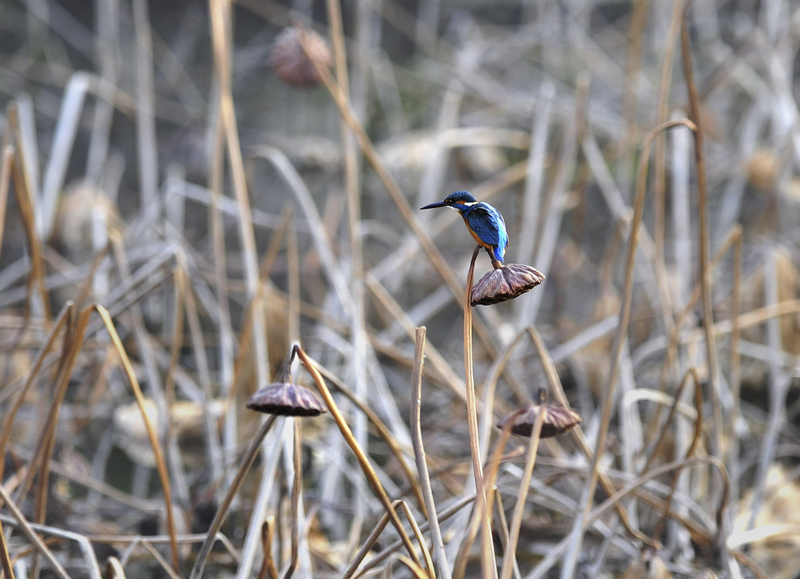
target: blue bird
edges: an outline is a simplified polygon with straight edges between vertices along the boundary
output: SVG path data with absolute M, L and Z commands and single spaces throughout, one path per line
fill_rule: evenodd
M 421 208 L 422 210 L 440 207 L 451 207 L 459 212 L 468 230 L 477 243 L 489 253 L 493 265 L 496 269 L 502 267 L 505 251 L 509 240 L 504 220 L 501 214 L 492 206 L 484 202 L 479 202 L 469 191 L 459 190 L 448 195 L 443 201 L 427 205 Z

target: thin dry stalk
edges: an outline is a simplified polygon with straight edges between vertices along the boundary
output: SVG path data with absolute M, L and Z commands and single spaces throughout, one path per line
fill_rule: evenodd
M 713 315 L 709 261 L 710 243 L 709 239 L 707 209 L 708 208 L 704 144 L 704 135 L 700 109 L 700 104 L 694 79 L 691 58 L 691 49 L 686 8 L 684 12 L 681 27 L 681 47 L 684 72 L 689 100 L 689 118 L 695 126 L 693 130 L 698 200 L 699 244 L 699 253 L 703 318 L 707 364 L 711 388 L 712 420 L 712 453 L 718 457 L 721 451 L 721 443 L 722 414 L 720 400 L 720 383 L 718 373 L 716 349 L 713 328 Z
M 689 372 L 693 378 L 695 407 L 697 417 L 695 421 L 693 437 L 685 456 L 686 460 L 693 456 L 701 440 L 703 432 L 703 398 L 700 383 L 695 369 L 691 368 Z M 679 471 L 674 474 L 670 489 L 670 492 L 666 502 L 666 507 L 652 535 L 657 538 L 663 530 L 666 524 L 677 487 L 678 479 L 682 471 Z M 676 408 L 680 396 L 676 393 L 675 402 Z
M 118 558 L 112 556 L 107 559 L 107 569 L 106 573 L 111 575 L 111 579 L 127 579 L 124 569 L 121 563 Z
M 149 439 L 162 487 L 166 511 L 167 530 L 169 535 L 172 558 L 172 566 L 175 571 L 179 571 L 177 536 L 174 511 L 172 505 L 169 476 L 159 442 L 154 428 L 150 421 L 145 408 L 145 400 L 129 359 L 108 311 L 102 306 L 95 304 L 84 309 L 78 321 L 76 335 L 80 335 L 81 339 L 89 320 L 89 316 L 93 308 L 99 314 L 110 336 L 124 369 L 136 399 Z
M 261 522 L 265 519 L 274 487 L 277 481 L 276 474 L 282 451 L 283 445 L 277 444 L 270 445 L 262 444 L 262 450 L 263 458 L 257 495 L 252 509 L 236 574 L 237 578 L 244 579 L 250 576 L 256 553 L 261 549 L 260 534 Z M 275 436 L 277 440 L 282 440 L 287 435 L 286 431 L 289 423 L 284 421 L 279 423 Z
M 152 41 L 147 0 L 133 0 L 133 16 L 136 40 L 135 54 L 136 58 L 136 101 L 137 111 L 136 118 L 139 173 L 142 208 L 150 208 L 155 201 L 158 191 L 158 154 L 155 128 L 152 47 Z
M 226 401 L 226 408 L 234 406 L 238 389 L 243 376 L 243 369 L 248 356 L 252 353 L 251 349 L 253 324 L 253 317 L 259 309 L 253 307 L 256 301 L 262 300 L 263 296 L 272 267 L 279 251 L 291 217 L 291 208 L 285 210 L 279 225 L 274 232 L 260 266 L 260 277 L 262 281 L 257 295 L 249 301 L 244 316 L 244 324 L 238 339 L 238 353 L 234 364 L 232 385 L 227 394 Z
M 520 529 L 525 508 L 525 504 L 532 476 L 539 445 L 540 436 L 544 414 L 543 407 L 539 407 L 533 427 L 528 448 L 528 455 L 523 475 L 521 479 L 510 527 L 509 542 L 506 549 L 501 575 L 501 579 L 510 579 L 513 571 L 516 558 L 516 549 L 519 538 Z
M 157 345 L 153 342 L 145 324 L 141 306 L 137 297 L 128 307 L 132 324 L 134 338 L 155 406 L 159 415 L 166 418 L 159 426 L 159 435 L 165 438 L 168 451 L 166 457 L 169 461 L 170 469 L 175 479 L 175 492 L 184 505 L 189 500 L 189 488 L 179 447 L 175 438 L 167 438 L 169 431 L 166 424 L 169 415 L 164 391 L 162 378 L 158 366 L 156 349 Z M 116 262 L 121 279 L 126 282 L 132 282 L 132 277 L 129 262 L 125 247 L 119 234 L 112 232 L 110 236 Z M 170 250 L 171 254 L 175 255 L 175 259 L 180 262 L 180 253 L 176 254 Z M 183 288 L 176 286 L 177 291 L 183 291 Z M 180 571 L 176 566 L 175 570 Z
M 659 391 L 665 392 L 670 369 L 677 352 L 678 345 L 681 338 L 680 331 L 701 296 L 701 279 L 694 284 L 692 296 L 677 317 L 671 333 L 660 372 L 659 385 Z M 716 270 L 731 245 L 735 248 L 737 244 L 741 245 L 742 229 L 740 225 L 733 226 L 724 241 L 713 257 L 710 266 L 712 272 Z M 650 427 L 646 436 L 646 441 L 652 441 L 657 434 L 656 427 L 660 420 L 661 407 L 658 407 L 652 418 Z M 740 324 L 737 305 L 736 315 L 733 319 L 733 323 Z M 715 336 L 719 329 L 718 324 L 715 328 Z
M 45 358 L 53 347 L 56 339 L 65 325 L 72 325 L 75 314 L 75 305 L 68 301 L 58 315 L 53 326 L 50 330 L 43 346 L 37 355 L 27 377 L 25 382 L 7 411 L 3 421 L 3 429 L 0 435 L 0 457 L 5 457 L 6 447 L 10 438 L 12 428 L 15 418 L 25 399 L 29 390 L 43 365 Z M 0 463 L 0 481 L 2 481 L 5 465 L 4 458 Z M 65 336 L 65 349 L 69 337 L 68 332 Z
M 222 394 L 227 396 L 229 402 L 233 402 L 236 389 L 237 365 L 234 361 L 234 336 L 228 299 L 227 257 L 225 242 L 224 225 L 220 209 L 220 204 L 223 197 L 224 147 L 223 118 L 217 109 L 214 119 L 215 124 L 210 174 L 211 202 L 207 208 L 212 240 L 214 261 L 214 276 L 218 308 L 219 330 L 220 381 L 222 386 Z M 237 444 L 237 414 L 235 405 L 229 403 L 226 407 L 223 440 L 225 452 L 229 454 L 234 452 Z M 249 343 L 247 348 L 240 351 L 240 358 L 249 352 Z M 248 333 L 253 329 L 248 316 Z M 226 484 L 231 484 L 232 480 L 228 479 Z
M 170 358 L 168 368 L 164 380 L 164 391 L 168 409 L 171 408 L 175 401 L 175 374 L 178 364 L 183 344 L 185 311 L 183 305 L 182 291 L 180 288 L 185 287 L 182 279 L 184 272 L 184 267 L 177 265 L 173 271 L 173 276 L 175 280 L 174 299 L 173 305 L 174 311 L 174 315 L 172 323 L 172 338 L 170 344 Z M 172 428 L 172 421 L 168 421 L 168 429 Z
M 181 579 L 179 575 L 174 570 L 170 568 L 169 562 L 158 552 L 152 544 L 144 542 L 140 544 L 156 561 L 161 569 L 162 569 L 166 572 L 170 579 Z
M 740 234 L 736 239 L 734 247 L 733 283 L 731 311 L 732 321 L 732 329 L 730 341 L 730 382 L 732 401 L 731 413 L 728 423 L 729 429 L 728 433 L 729 453 L 727 466 L 731 475 L 731 495 L 735 502 L 739 496 L 739 479 L 741 470 L 739 458 L 740 444 L 736 430 L 736 425 L 739 419 L 740 409 L 741 383 L 741 372 L 739 346 L 740 338 L 740 321 L 739 316 L 741 300 L 742 266 L 742 257 L 743 239 Z
M 301 419 L 298 417 L 294 417 L 293 422 L 294 429 L 293 444 L 293 461 L 294 479 L 292 484 L 290 521 L 291 529 L 291 557 L 289 565 L 284 574 L 282 579 L 290 579 L 297 567 L 299 555 L 299 514 L 301 497 L 302 477 L 302 430 Z
M 467 277 L 464 311 L 463 337 L 467 411 L 467 419 L 469 431 L 469 440 L 474 478 L 476 490 L 476 508 L 481 514 L 481 553 L 482 569 L 494 569 L 492 574 L 496 577 L 496 565 L 491 540 L 491 530 L 488 525 L 488 519 L 486 511 L 486 499 L 483 481 L 483 472 L 478 429 L 473 370 L 472 347 L 472 314 L 471 297 L 475 263 L 482 247 L 476 246 L 471 259 Z
M 351 320 L 352 364 L 356 396 L 366 399 L 367 395 L 367 371 L 366 366 L 368 342 L 366 338 L 365 319 L 365 295 L 361 224 L 361 204 L 356 143 L 343 118 L 340 127 L 344 158 L 345 185 L 348 203 L 348 226 L 350 246 L 351 270 L 351 285 L 353 313 Z M 327 0 L 327 9 L 329 20 L 329 29 L 333 47 L 337 83 L 340 90 L 349 103 L 350 95 L 345 40 L 343 28 L 340 0 Z M 356 514 L 350 535 L 354 538 L 359 537 L 367 504 L 363 500 L 363 488 L 356 495 Z M 367 423 L 362 415 L 358 414 L 355 419 L 354 430 L 356 438 L 365 448 L 367 443 Z M 357 21 L 361 23 L 359 29 L 368 24 L 358 17 Z M 357 64 L 362 59 L 356 58 Z M 356 483 L 363 486 L 363 482 Z M 360 2 L 359 7 L 365 4 Z
M 217 535 L 226 517 L 235 496 L 242 484 L 254 461 L 264 439 L 278 417 L 272 414 L 262 425 L 254 438 L 241 462 L 231 485 L 225 495 L 209 528 L 189 577 L 193 579 L 199 579 L 202 575 L 209 555 L 213 546 L 217 539 Z
M 654 157 L 654 221 L 653 236 L 656 254 L 656 260 L 663 264 L 663 258 L 665 211 L 665 192 L 666 188 L 665 177 L 666 173 L 665 150 L 665 139 L 662 135 L 656 138 Z M 674 50 L 679 32 L 679 27 L 683 10 L 682 0 L 674 0 L 672 15 L 664 49 L 661 72 L 656 124 L 661 124 L 667 120 L 669 101 L 669 91 L 671 83 Z
M 213 397 L 211 376 L 205 348 L 199 316 L 192 287 L 187 281 L 183 260 L 179 259 L 178 275 L 175 279 L 176 283 L 176 291 L 182 294 L 194 357 L 197 366 L 199 381 L 205 400 L 203 416 L 207 455 L 215 485 L 215 497 L 219 503 L 223 496 L 221 488 L 226 480 L 222 448 L 220 446 L 219 434 L 216 420 L 209 410 L 209 405 Z
M 587 528 L 595 523 L 629 495 L 633 493 L 639 493 L 643 485 L 649 481 L 665 474 L 691 466 L 703 464 L 708 464 L 714 466 L 720 474 L 723 480 L 723 493 L 716 515 L 716 520 L 721 523 L 722 513 L 728 502 L 730 480 L 722 462 L 714 457 L 694 457 L 663 465 L 638 477 L 637 479 L 615 493 L 594 510 L 587 520 Z M 567 535 L 556 545 L 550 548 L 547 555 L 525 579 L 543 579 L 558 560 L 567 553 L 573 542 L 572 535 Z M 692 521 L 684 519 L 670 510 L 670 515 L 687 527 L 694 537 L 702 538 L 711 534 L 704 531 L 696 534 L 697 529 Z
M 46 325 L 50 324 L 52 320 L 49 298 L 45 282 L 46 272 L 41 241 L 37 232 L 35 199 L 26 179 L 27 173 L 24 164 L 21 146 L 15 152 L 12 173 L 15 189 L 15 196 L 17 200 L 21 219 L 29 246 L 31 267 L 28 288 L 37 287 L 42 316 Z M 18 112 L 16 104 L 12 102 L 7 111 L 7 124 L 13 128 L 19 143 Z M 30 290 L 26 299 L 31 300 Z
M 6 507 L 17 522 L 24 535 L 30 540 L 37 552 L 45 558 L 51 567 L 53 572 L 62 579 L 71 579 L 66 571 L 38 534 L 33 530 L 17 505 L 8 494 L 2 484 L 0 484 L 0 497 L 4 502 Z M 12 573 L 9 577 L 13 577 Z
M 696 369 L 692 366 L 684 375 L 683 379 L 673 395 L 673 402 L 670 408 L 670 411 L 663 425 L 658 425 L 658 431 L 661 433 L 654 446 L 642 471 L 643 474 L 648 471 L 650 467 L 659 455 L 662 447 L 667 442 L 667 434 L 675 418 L 682 394 L 690 378 L 692 379 L 695 387 L 695 395 L 697 395 L 697 390 L 699 386 L 699 380 Z M 702 417 L 697 419 L 702 421 Z
M 397 556 L 397 560 L 405 565 L 413 574 L 416 579 L 429 579 L 430 576 L 425 573 L 424 569 L 413 561 L 402 555 Z M 389 572 L 389 569 L 386 570 Z
M 416 333 L 414 367 L 412 379 L 411 414 L 410 418 L 412 439 L 417 467 L 430 529 L 435 562 L 441 578 L 446 579 L 451 577 L 450 570 L 436 513 L 435 504 L 423 441 L 420 419 L 421 409 L 422 383 L 426 337 L 426 327 L 418 327 Z
M 232 97 L 231 76 L 232 33 L 231 26 L 231 4 L 225 0 L 209 0 L 209 5 L 215 65 L 220 95 L 218 113 L 222 120 L 236 198 L 240 213 L 239 226 L 239 237 L 244 265 L 247 296 L 253 303 L 254 312 L 253 321 L 253 335 L 257 383 L 266 384 L 269 379 L 266 333 L 260 300 L 255 300 L 260 284 L 257 254 L 245 173 Z
M 354 557 L 354 558 L 342 574 L 342 579 L 350 579 L 357 570 L 362 561 L 373 548 L 381 534 L 389 522 L 389 514 L 384 512 L 378 523 Z M 393 506 L 397 504 L 400 501 L 394 501 Z
M 9 188 L 11 179 L 11 172 L 14 161 L 15 155 L 14 147 L 10 145 L 3 146 L 2 157 L 0 161 L 0 239 L 1 241 L 5 228 L 5 221 Z M 0 255 L 2 255 L 2 244 L 0 244 Z
M 409 538 L 397 514 L 392 507 L 392 503 L 387 495 L 366 455 L 354 437 L 347 423 L 338 408 L 315 364 L 299 345 L 295 345 L 294 350 L 306 369 L 310 373 L 317 388 L 344 438 L 353 451 L 363 471 L 367 477 L 375 493 L 389 515 L 405 547 L 414 561 L 419 563 L 419 559 Z
M 278 572 L 272 554 L 272 545 L 274 541 L 275 519 L 271 514 L 263 524 L 261 532 L 263 556 L 262 565 L 258 575 L 258 579 L 278 579 Z
M 7 547 L 6 539 L 1 520 L 0 522 L 0 561 L 4 574 L 7 579 L 15 579 L 15 578 L 9 553 Z
M 405 457 L 399 442 L 388 427 L 374 410 L 359 398 L 339 379 L 329 370 L 318 364 L 318 371 L 326 378 L 360 410 L 374 427 L 380 437 L 387 445 L 400 466 L 406 475 L 418 506 L 422 512 L 426 512 L 425 502 L 422 489 L 411 467 Z
M 582 511 L 576 518 L 570 540 L 570 549 L 561 569 L 562 579 L 567 579 L 574 574 L 594 495 L 598 478 L 598 467 L 600 458 L 604 452 L 613 407 L 614 397 L 622 352 L 626 339 L 630 317 L 633 283 L 633 271 L 639 230 L 644 207 L 647 171 L 651 142 L 661 132 L 677 126 L 686 126 L 694 130 L 694 124 L 686 120 L 679 120 L 662 124 L 652 130 L 645 139 L 638 173 L 633 218 L 627 253 L 623 299 L 620 308 L 620 320 L 614 343 L 613 354 L 604 392 L 600 425 L 590 474 L 581 497 Z
M 766 332 L 767 336 L 769 372 L 769 418 L 759 454 L 747 526 L 748 530 L 752 529 L 765 499 L 768 472 L 776 451 L 777 441 L 785 420 L 786 399 L 791 380 L 783 369 L 781 360 L 783 351 L 780 323 L 777 318 L 772 318 L 767 324 Z M 768 255 L 764 278 L 765 305 L 769 306 L 778 303 L 778 272 L 777 267 L 778 249 L 773 248 Z
M 538 331 L 532 326 L 528 326 L 527 329 L 547 376 L 551 392 L 563 407 L 570 408 L 568 401 L 553 361 Z M 648 537 L 633 527 L 628 514 L 623 505 L 619 504 L 616 509 L 621 523 L 630 536 L 637 539 L 654 548 L 659 548 L 659 543 L 651 541 Z M 589 461 L 593 460 L 593 453 L 580 426 L 576 425 L 571 431 L 573 438 L 577 443 L 584 455 Z M 600 468 L 598 473 L 599 481 L 605 493 L 609 495 L 614 494 L 615 488 L 604 470 Z
M 376 555 L 367 563 L 363 567 L 355 577 L 359 577 L 378 566 L 395 552 L 403 547 L 403 541 L 397 540 L 385 548 L 380 554 Z M 440 523 L 450 518 L 475 500 L 475 496 L 471 495 L 462 498 L 454 504 L 438 513 L 438 519 Z M 352 564 L 348 568 L 351 574 L 343 573 L 343 579 L 349 579 L 355 570 Z M 426 532 L 429 524 L 425 523 L 421 527 L 421 532 Z M 362 559 L 372 546 L 367 549 L 360 550 Z M 387 522 L 384 523 L 384 528 L 388 521 L 388 515 L 384 514 L 387 518 Z
M 498 515 L 499 536 L 502 547 L 505 553 L 509 549 L 510 539 L 508 522 L 506 516 L 501 494 L 496 492 L 495 497 L 496 508 Z M 521 577 L 516 559 L 515 557 L 513 560 L 513 572 L 515 579 L 519 579 Z
M 622 110 L 624 111 L 624 132 L 619 145 L 619 158 L 628 161 L 629 148 L 634 139 L 636 128 L 636 116 L 638 104 L 637 92 L 639 84 L 638 80 L 643 54 L 642 46 L 644 29 L 646 25 L 649 6 L 649 0 L 634 0 L 631 15 L 628 34 L 628 49 Z
M 510 436 L 510 431 L 513 424 L 513 418 L 523 411 L 519 409 L 505 423 L 498 441 L 486 467 L 484 477 L 486 492 L 486 505 L 492 505 L 496 489 L 495 483 L 504 450 Z M 461 545 L 455 562 L 454 577 L 464 577 L 469 556 L 480 526 L 483 514 L 474 509 L 467 533 Z M 492 516 L 493 512 L 490 508 L 488 514 L 488 527 L 492 529 Z
M 400 500 L 398 503 L 399 508 L 404 512 L 414 534 L 415 538 L 419 544 L 421 549 L 427 572 L 426 576 L 430 579 L 435 579 L 434 564 L 432 558 L 421 530 L 414 517 L 406 501 Z

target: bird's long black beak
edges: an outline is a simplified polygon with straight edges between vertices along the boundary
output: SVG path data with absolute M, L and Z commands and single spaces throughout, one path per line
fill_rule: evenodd
M 420 208 L 420 210 L 422 210 L 434 208 L 443 207 L 447 206 L 446 202 L 441 201 L 443 202 L 438 202 L 430 204 Z

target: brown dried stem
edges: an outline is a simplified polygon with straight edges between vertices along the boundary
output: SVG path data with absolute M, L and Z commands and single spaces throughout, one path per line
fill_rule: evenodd
M 217 534 L 223 523 L 234 498 L 256 458 L 262 442 L 273 426 L 278 416 L 272 414 L 262 425 L 251 443 L 223 500 L 219 507 L 209 528 L 189 577 L 193 579 L 199 579 L 202 575 L 209 555 L 213 546 L 217 539 Z
M 294 345 L 294 351 L 310 374 L 319 392 L 344 438 L 353 451 L 363 471 L 372 486 L 374 492 L 384 507 L 410 555 L 415 562 L 421 565 L 412 543 L 405 530 L 389 498 L 368 458 L 354 437 L 344 417 L 341 413 L 323 379 L 313 362 L 299 345 Z
M 273 515 L 269 515 L 263 524 L 261 532 L 262 538 L 263 559 L 261 568 L 258 575 L 258 579 L 278 579 L 278 572 L 272 554 L 272 546 L 274 539 L 275 520 Z
M 436 565 L 441 579 L 448 579 L 451 575 L 436 512 L 430 477 L 427 465 L 420 422 L 421 410 L 422 383 L 426 337 L 426 327 L 418 327 L 416 333 L 414 367 L 412 379 L 411 414 L 410 420 L 412 440 L 418 472 L 424 498 L 424 503 L 428 518 Z
M 569 552 L 562 567 L 562 576 L 566 577 L 574 572 L 583 538 L 588 522 L 588 518 L 598 480 L 599 462 L 604 452 L 606 439 L 609 429 L 620 362 L 628 331 L 632 298 L 634 262 L 638 243 L 638 237 L 644 206 L 647 171 L 650 150 L 653 139 L 660 133 L 673 127 L 686 126 L 694 130 L 694 124 L 686 119 L 664 123 L 650 131 L 645 139 L 638 171 L 633 216 L 627 252 L 623 299 L 620 308 L 620 320 L 615 338 L 612 358 L 605 389 L 598 435 L 590 473 L 581 498 L 582 511 L 575 521 Z
M 496 576 L 496 567 L 491 540 L 491 534 L 486 513 L 486 499 L 483 478 L 483 472 L 478 431 L 473 368 L 472 343 L 472 314 L 471 297 L 475 263 L 482 247 L 476 246 L 471 259 L 467 277 L 464 311 L 464 317 L 463 336 L 466 390 L 467 413 L 467 419 L 469 431 L 469 440 L 476 491 L 476 508 L 481 515 L 481 560 L 484 573 L 489 569 L 493 570 L 492 575 Z
M 543 404 L 539 404 L 528 448 L 528 455 L 523 475 L 521 479 L 511 523 L 509 541 L 505 553 L 504 561 L 501 575 L 501 579 L 510 579 L 514 567 L 516 546 L 518 542 L 523 513 L 538 450 L 541 431 L 545 412 Z
M 699 242 L 699 251 L 703 320 L 705 335 L 706 356 L 711 390 L 712 418 L 712 453 L 718 457 L 721 450 L 721 436 L 722 420 L 720 400 L 720 389 L 717 364 L 717 358 L 713 327 L 713 313 L 711 297 L 711 285 L 709 263 L 710 244 L 709 239 L 707 209 L 708 205 L 704 148 L 704 136 L 698 95 L 694 79 L 691 58 L 691 47 L 688 26 L 687 13 L 685 9 L 681 25 L 681 44 L 684 72 L 689 99 L 689 118 L 695 126 L 693 130 L 698 202 Z
M 283 576 L 283 579 L 290 579 L 297 567 L 299 555 L 299 512 L 301 497 L 302 475 L 302 426 L 300 417 L 294 417 L 293 458 L 294 478 L 292 486 L 291 499 L 291 512 L 290 516 L 291 524 L 291 556 L 290 563 Z

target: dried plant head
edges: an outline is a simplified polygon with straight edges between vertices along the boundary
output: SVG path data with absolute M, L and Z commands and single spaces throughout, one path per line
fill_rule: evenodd
M 540 389 L 538 403 L 527 403 L 523 408 L 522 412 L 515 412 L 509 415 L 498 424 L 498 428 L 504 428 L 508 421 L 512 421 L 511 432 L 518 435 L 530 437 L 536 420 L 537 413 L 544 412 L 540 438 L 546 438 L 559 436 L 571 430 L 577 425 L 581 423 L 581 418 L 576 412 L 570 409 L 547 403 L 546 398 L 546 390 Z
M 270 54 L 270 61 L 277 75 L 285 84 L 296 87 L 314 87 L 321 83 L 321 79 L 308 56 L 304 50 L 300 40 L 300 34 L 304 35 L 306 43 L 315 60 L 325 67 L 330 67 L 332 63 L 332 56 L 327 43 L 319 34 L 310 30 L 300 30 L 289 25 L 275 39 Z
M 506 264 L 484 275 L 474 286 L 472 290 L 471 301 L 471 306 L 482 305 L 491 305 L 515 298 L 529 291 L 544 281 L 545 277 L 542 273 L 530 266 L 522 264 Z
M 249 399 L 246 405 L 248 409 L 264 413 L 285 416 L 291 416 L 314 417 L 326 412 L 326 408 L 317 396 L 308 389 L 298 384 L 287 381 L 268 385 L 255 392 Z

